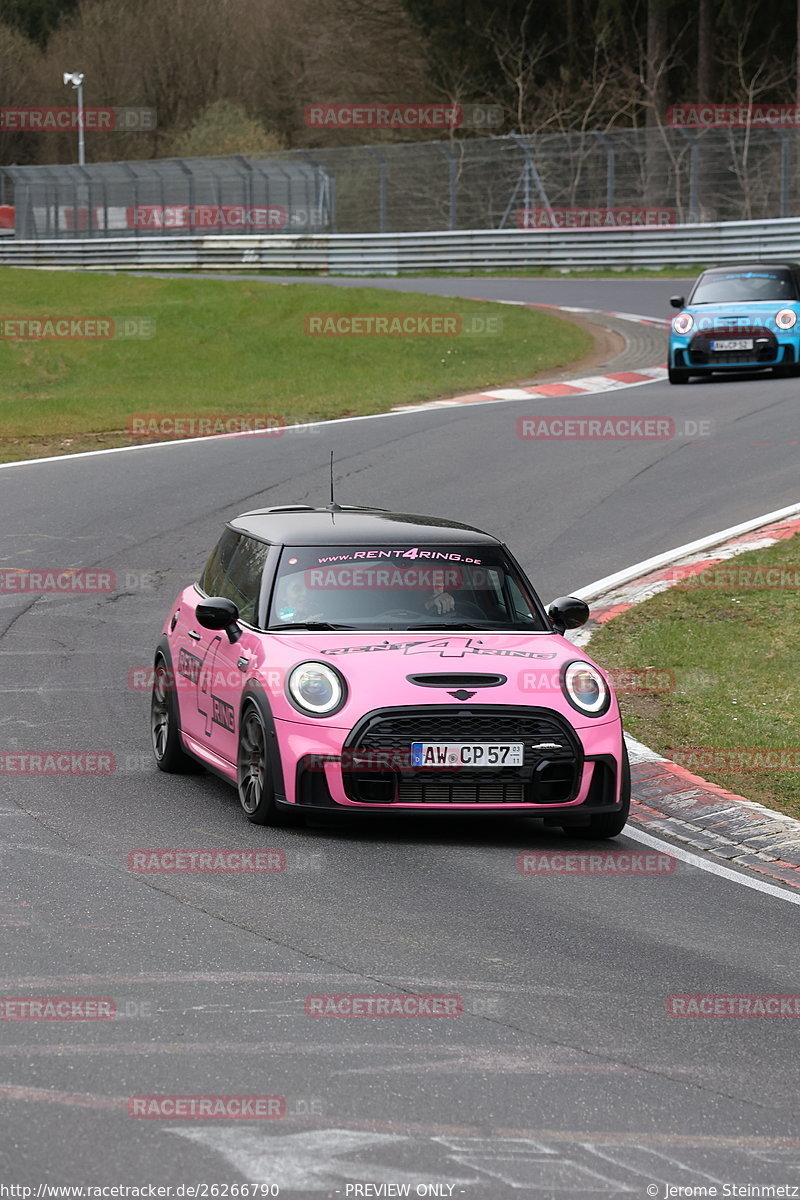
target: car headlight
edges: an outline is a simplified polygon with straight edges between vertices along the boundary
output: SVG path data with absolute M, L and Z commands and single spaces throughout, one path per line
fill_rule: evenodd
M 333 714 L 342 707 L 346 699 L 346 687 L 343 679 L 336 670 L 326 664 L 312 661 L 302 663 L 293 668 L 288 677 L 287 684 L 287 693 L 294 706 L 307 715 L 326 716 Z
M 673 318 L 672 327 L 675 333 L 681 335 L 688 334 L 694 325 L 693 317 L 690 313 L 684 312 Z
M 782 309 L 776 314 L 775 321 L 779 329 L 786 330 L 793 328 L 797 320 L 797 315 L 795 311 L 790 309 Z
M 601 715 L 606 712 L 610 704 L 611 696 L 610 690 L 599 671 L 591 664 L 585 661 L 573 661 L 564 668 L 562 676 L 562 688 L 567 699 L 572 706 L 582 713 L 593 716 Z

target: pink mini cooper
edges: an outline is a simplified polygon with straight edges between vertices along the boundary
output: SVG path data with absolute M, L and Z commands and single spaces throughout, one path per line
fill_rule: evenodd
M 578 837 L 613 838 L 625 827 L 630 804 L 630 773 L 617 704 L 605 673 L 561 636 L 589 618 L 585 602 L 568 596 L 546 608 L 503 543 L 474 527 L 434 518 L 330 504 L 327 508 L 281 507 L 250 512 L 230 521 L 197 583 L 181 592 L 165 624 L 155 655 L 151 726 L 156 764 L 166 772 L 182 772 L 202 765 L 235 785 L 246 817 L 256 824 L 284 825 L 307 813 L 368 812 L 531 815 Z

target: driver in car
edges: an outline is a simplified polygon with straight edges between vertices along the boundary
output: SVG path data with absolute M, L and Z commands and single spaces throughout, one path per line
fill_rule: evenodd
M 429 610 L 434 610 L 438 614 L 443 614 L 453 611 L 455 607 L 455 600 L 453 596 L 442 587 L 435 586 L 433 590 L 433 596 L 425 603 L 425 608 Z
M 313 590 L 306 587 L 302 572 L 297 572 L 280 580 L 275 605 L 276 612 L 279 620 L 287 623 L 323 621 L 330 619 L 330 614 L 319 611 L 320 598 Z M 440 585 L 434 585 L 432 596 L 425 604 L 425 609 L 434 612 L 438 615 L 452 612 L 455 607 L 455 598 Z

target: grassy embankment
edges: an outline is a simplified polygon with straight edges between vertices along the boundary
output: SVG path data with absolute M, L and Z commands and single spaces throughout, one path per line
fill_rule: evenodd
M 688 580 L 648 600 L 607 623 L 592 638 L 588 652 L 603 665 L 630 669 L 651 667 L 674 674 L 674 687 L 658 694 L 622 694 L 621 703 L 626 729 L 647 745 L 714 783 L 800 819 L 800 733 L 797 703 L 798 680 L 800 676 L 800 642 L 797 635 L 800 582 L 800 534 L 768 548 L 741 555 L 712 568 L 696 582 Z M 749 752 L 758 747 L 786 752 L 780 763 L 794 763 L 798 769 L 769 770 L 769 758 L 760 761 Z M 717 768 L 707 765 L 710 756 L 692 753 L 693 748 L 729 750 Z M 744 757 L 758 769 L 741 769 Z
M 592 338 L 581 328 L 543 312 L 517 307 L 357 287 L 341 289 L 306 282 L 273 288 L 259 280 L 233 281 L 1 269 L 4 317 L 83 317 L 140 318 L 152 323 L 153 336 L 141 339 L 73 340 L 15 340 L 0 336 L 0 462 L 133 443 L 126 426 L 134 414 L 271 414 L 288 424 L 385 411 L 395 406 L 524 380 L 581 358 L 591 350 Z M 305 327 L 308 316 L 332 312 L 354 314 L 441 313 L 494 322 L 495 333 L 465 332 L 452 336 L 310 336 Z

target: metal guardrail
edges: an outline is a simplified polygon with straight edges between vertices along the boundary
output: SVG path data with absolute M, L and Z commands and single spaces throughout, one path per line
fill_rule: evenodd
M 601 267 L 661 267 L 733 261 L 748 258 L 800 258 L 800 217 L 773 220 L 627 228 L 588 229 L 490 230 L 394 234 L 301 235 L 169 237 L 82 239 L 3 242 L 0 246 L 0 264 L 26 267 L 107 270 L 142 268 L 149 270 L 305 270 L 336 274 L 394 274 L 401 272 L 498 270 L 543 267 L 574 269 Z

